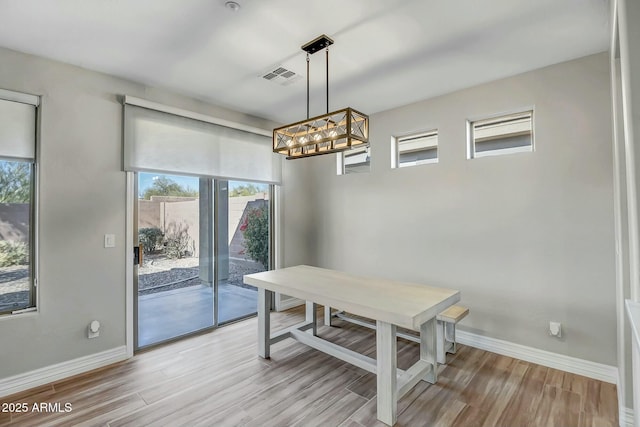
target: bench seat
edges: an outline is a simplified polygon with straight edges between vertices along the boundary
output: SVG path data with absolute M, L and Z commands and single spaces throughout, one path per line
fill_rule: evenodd
M 455 354 L 456 350 L 455 331 L 456 324 L 469 314 L 469 309 L 465 306 L 453 305 L 448 308 L 436 316 L 437 324 L 436 328 L 437 334 L 437 343 L 436 354 L 437 362 L 441 364 L 446 364 L 446 353 Z M 370 321 L 353 318 L 340 311 L 335 312 L 329 307 L 325 305 L 325 325 L 332 326 L 332 318 L 336 317 L 346 321 L 370 328 L 375 330 L 375 324 Z M 409 333 L 398 331 L 396 336 L 418 343 L 420 342 L 419 337 Z
M 457 305 L 453 305 L 436 316 L 437 322 L 437 332 L 438 336 L 437 341 L 437 350 L 436 354 L 438 363 L 442 364 L 446 364 L 446 353 L 455 354 L 457 349 L 455 334 L 456 324 L 469 314 L 469 308 Z

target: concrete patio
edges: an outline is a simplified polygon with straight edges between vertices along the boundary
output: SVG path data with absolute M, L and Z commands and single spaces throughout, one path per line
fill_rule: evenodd
M 214 319 L 213 300 L 213 288 L 206 286 L 198 285 L 138 296 L 138 347 L 142 347 L 160 342 L 213 326 Z M 219 323 L 224 323 L 253 314 L 257 311 L 257 291 L 222 282 L 219 286 Z

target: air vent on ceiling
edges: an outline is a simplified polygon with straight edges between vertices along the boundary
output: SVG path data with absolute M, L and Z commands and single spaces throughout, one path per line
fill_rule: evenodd
M 290 84 L 298 80 L 302 77 L 294 72 L 285 68 L 281 66 L 279 66 L 271 70 L 269 70 L 262 74 L 262 78 L 269 81 L 285 86 Z

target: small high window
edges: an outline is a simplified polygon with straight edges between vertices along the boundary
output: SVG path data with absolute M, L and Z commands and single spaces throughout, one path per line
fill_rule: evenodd
M 365 173 L 370 172 L 370 147 L 359 147 L 343 152 L 337 154 L 337 171 L 338 175 L 342 175 L 356 173 Z
M 469 132 L 468 159 L 472 158 L 521 152 L 529 152 L 533 151 L 533 110 L 486 119 L 468 122 Z
M 406 167 L 411 166 L 438 162 L 438 133 L 436 129 L 431 131 L 399 137 L 392 138 L 392 168 Z

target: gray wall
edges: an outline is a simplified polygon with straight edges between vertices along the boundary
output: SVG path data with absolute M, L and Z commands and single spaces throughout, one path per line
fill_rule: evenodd
M 305 218 L 305 227 L 297 232 L 313 247 L 305 262 L 328 268 L 461 289 L 463 303 L 471 308 L 471 314 L 463 321 L 461 329 L 504 340 L 601 363 L 616 365 L 616 323 L 611 118 L 608 55 L 601 53 L 373 115 L 371 119 L 371 173 L 336 176 L 336 161 L 333 155 L 286 162 L 304 185 L 285 186 L 287 218 Z M 466 160 L 466 119 L 522 109 L 535 107 L 535 152 Z M 439 163 L 399 169 L 390 169 L 390 136 L 435 128 L 439 130 Z M 565 335 L 559 340 L 547 334 L 549 320 L 562 321 Z M 285 247 L 285 260 L 291 264 L 298 262 L 297 247 Z
M 283 182 L 280 193 L 279 201 L 282 214 L 281 221 L 279 225 L 278 234 L 281 244 L 279 248 L 280 252 L 279 256 L 280 264 L 276 267 L 284 267 L 302 264 L 310 264 L 315 258 L 317 245 L 315 239 L 315 225 L 317 209 L 314 204 L 318 201 L 309 192 L 313 186 L 308 171 L 309 159 L 303 160 L 297 159 L 283 161 Z
M 0 88 L 41 95 L 42 99 L 39 155 L 40 163 L 40 208 L 39 313 L 0 318 L 0 379 L 9 376 L 125 345 L 125 174 L 122 170 L 122 106 L 117 96 L 126 94 L 266 129 L 274 127 L 272 123 L 157 89 L 151 88 L 98 73 L 0 48 Z M 86 325 L 93 319 L 100 320 L 103 327 L 99 339 L 86 339 Z M 117 248 L 103 249 L 104 233 L 115 233 Z
M 282 192 L 282 264 L 306 263 L 368 274 L 459 288 L 471 311 L 462 328 L 486 335 L 599 362 L 616 365 L 610 110 L 607 56 L 602 54 L 548 68 L 371 116 L 372 173 L 337 176 L 334 155 L 285 162 Z M 42 95 L 40 162 L 40 313 L 0 319 L 0 378 L 125 345 L 125 175 L 122 170 L 122 108 L 116 95 L 127 94 L 267 129 L 274 124 L 167 92 L 93 72 L 0 48 L 0 88 Z M 466 161 L 464 119 L 533 105 L 536 110 L 536 152 Z M 440 129 L 439 164 L 390 170 L 390 135 L 434 128 Z M 565 336 L 561 341 L 547 337 L 546 328 L 550 319 L 563 321 Z M 85 333 L 87 323 L 96 318 L 104 324 L 100 339 L 88 340 Z M 115 233 L 117 248 L 103 249 L 103 233 Z

